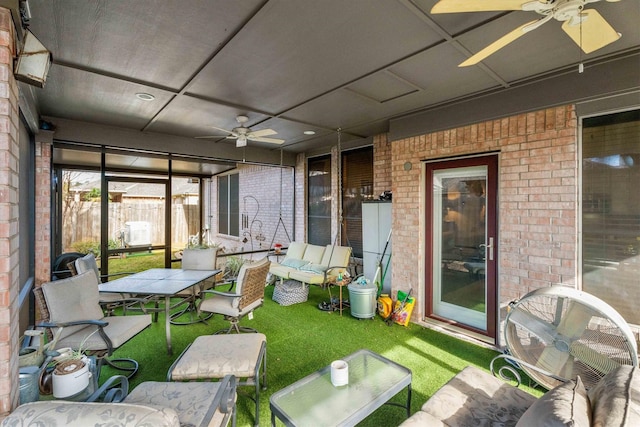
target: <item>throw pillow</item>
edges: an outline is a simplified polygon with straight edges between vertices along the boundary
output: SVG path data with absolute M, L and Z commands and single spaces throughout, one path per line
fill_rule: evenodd
M 317 264 L 310 263 L 306 265 L 305 265 L 300 268 L 300 270 L 313 272 L 314 273 L 321 274 L 325 274 L 324 273 L 327 268 L 327 267 Z
M 636 426 L 640 425 L 640 410 L 638 407 L 637 400 L 640 395 L 640 375 L 637 368 L 630 366 L 623 365 L 606 374 L 594 387 L 590 389 L 588 395 L 593 407 L 593 426 L 598 427 L 609 427 Z
M 305 265 L 310 264 L 308 263 L 310 262 L 299 259 L 291 258 L 287 258 L 280 264 L 283 266 L 290 267 L 292 268 L 299 269 Z
M 559 386 L 549 391 L 541 397 L 531 406 L 527 410 L 522 416 L 516 425 L 520 427 L 543 427 L 563 426 L 586 427 L 590 426 L 591 411 L 589 399 L 585 388 L 579 375 L 575 381 L 570 381 Z

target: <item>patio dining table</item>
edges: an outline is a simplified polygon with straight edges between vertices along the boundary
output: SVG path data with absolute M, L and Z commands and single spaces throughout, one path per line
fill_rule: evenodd
M 147 296 L 164 297 L 166 340 L 168 354 L 172 355 L 171 334 L 171 317 L 170 313 L 172 297 L 190 288 L 195 292 L 195 286 L 219 273 L 221 270 L 193 270 L 162 268 L 153 268 L 115 280 L 100 284 L 99 287 L 100 292 L 123 293 L 127 293 L 142 296 Z

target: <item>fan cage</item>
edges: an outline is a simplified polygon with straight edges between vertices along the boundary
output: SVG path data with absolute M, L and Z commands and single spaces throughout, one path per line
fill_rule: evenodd
M 628 325 L 615 310 L 599 299 L 571 288 L 557 286 L 531 292 L 511 305 L 505 324 L 505 340 L 508 352 L 516 358 L 525 362 L 522 367 L 529 377 L 546 388 L 550 389 L 560 384 L 553 376 L 569 380 L 580 376 L 587 389 L 593 386 L 606 374 L 620 365 L 638 366 L 636 342 Z M 562 327 L 568 331 L 577 327 L 572 336 L 566 336 L 555 331 L 566 316 L 571 316 L 570 311 L 579 312 L 579 320 L 584 320 L 584 326 L 579 322 L 570 322 Z M 526 363 L 537 368 L 527 368 Z

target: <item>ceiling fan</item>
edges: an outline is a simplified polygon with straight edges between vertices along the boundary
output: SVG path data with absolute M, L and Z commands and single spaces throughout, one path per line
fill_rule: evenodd
M 214 126 L 210 126 L 213 128 L 229 134 L 226 138 L 232 139 L 236 139 L 236 147 L 242 147 L 246 146 L 248 141 L 262 142 L 276 144 L 281 144 L 285 142 L 285 140 L 276 138 L 268 138 L 267 136 L 278 134 L 277 132 L 271 129 L 263 129 L 254 131 L 243 125 L 250 119 L 244 115 L 240 115 L 235 118 L 239 125 L 231 130 L 228 130 Z M 202 139 L 220 137 L 216 135 L 210 135 L 208 136 L 200 136 L 195 138 Z
M 459 65 L 459 67 L 474 65 L 525 34 L 536 29 L 545 23 L 553 19 L 563 22 L 562 28 L 569 37 L 587 54 L 603 47 L 619 39 L 621 35 L 594 9 L 584 10 L 585 5 L 603 0 L 440 0 L 431 10 L 432 14 L 447 13 L 520 10 L 525 11 L 533 11 L 543 16 L 542 18 L 527 23 L 517 28 L 486 47 Z M 605 0 L 609 2 L 616 2 L 620 0 Z

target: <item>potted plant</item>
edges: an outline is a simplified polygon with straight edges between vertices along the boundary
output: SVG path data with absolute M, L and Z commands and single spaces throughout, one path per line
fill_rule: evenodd
M 235 280 L 239 273 L 240 269 L 245 262 L 243 258 L 239 256 L 234 255 L 227 257 L 225 267 L 225 278 L 228 280 Z
M 78 394 L 87 388 L 93 374 L 90 370 L 91 361 L 89 356 L 86 355 L 82 349 L 87 340 L 97 331 L 97 330 L 85 338 L 77 350 L 69 348 L 57 349 L 60 355 L 54 358 L 55 365 L 52 374 L 52 382 L 53 394 L 55 398 L 66 398 Z
M 69 353 L 65 353 L 61 358 L 57 358 L 54 369 L 52 373 L 52 384 L 54 397 L 59 398 L 65 398 L 80 393 L 88 386 L 91 375 L 89 368 L 90 362 L 87 356 L 78 351 L 72 351 Z

